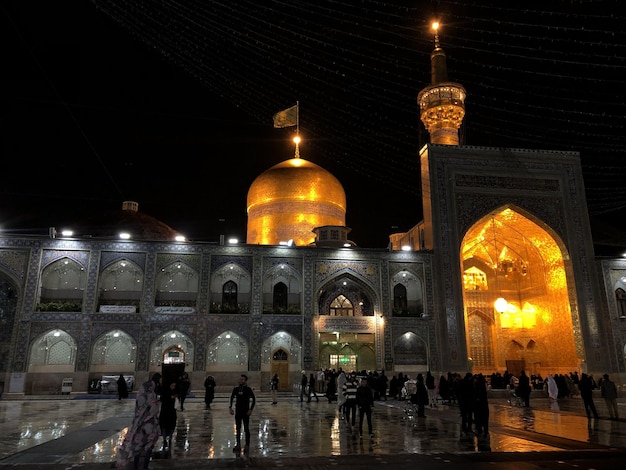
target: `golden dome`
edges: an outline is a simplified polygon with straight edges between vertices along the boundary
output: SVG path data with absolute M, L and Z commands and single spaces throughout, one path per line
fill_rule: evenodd
M 247 196 L 247 211 L 248 215 L 247 244 L 275 245 L 292 240 L 295 245 L 309 245 L 315 241 L 314 228 L 327 225 L 345 226 L 346 198 L 342 185 L 331 173 L 317 165 L 301 158 L 292 158 L 270 168 L 257 177 L 250 187 Z

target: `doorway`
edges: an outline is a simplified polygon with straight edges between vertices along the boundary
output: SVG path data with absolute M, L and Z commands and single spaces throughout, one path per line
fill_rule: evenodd
M 279 391 L 290 391 L 289 368 L 289 353 L 281 347 L 272 354 L 272 358 L 270 366 L 270 378 L 277 374 L 279 378 Z

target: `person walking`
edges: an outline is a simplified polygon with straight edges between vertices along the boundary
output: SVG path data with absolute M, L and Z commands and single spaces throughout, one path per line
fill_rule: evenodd
M 345 419 L 350 431 L 352 427 L 356 425 L 356 413 L 357 409 L 356 394 L 358 386 L 356 378 L 356 373 L 352 372 L 347 379 L 346 383 L 343 385 L 342 392 L 345 398 L 345 402 L 343 405 Z
M 121 468 L 125 467 L 132 462 L 134 470 L 139 470 L 139 465 L 142 455 L 144 456 L 143 469 L 148 469 L 154 447 L 161 433 L 159 423 L 160 403 L 156 391 L 162 375 L 156 372 L 151 379 L 142 384 L 137 392 L 133 421 L 118 451 L 116 467 Z
M 302 370 L 301 373 L 301 386 L 300 397 L 300 401 L 303 402 L 305 397 L 307 398 L 307 402 L 310 401 L 309 397 L 309 393 L 307 389 L 308 379 L 306 373 L 306 371 Z
M 435 387 L 436 389 L 435 378 L 429 369 L 426 375 L 425 384 L 428 391 L 429 399 L 429 407 L 432 408 L 437 407 L 436 400 L 436 394 Z
M 364 416 L 367 420 L 368 434 L 372 440 L 373 436 L 372 415 L 372 409 L 374 405 L 373 394 L 373 389 L 369 386 L 367 378 L 362 378 L 359 386 L 356 392 L 356 401 L 359 412 L 359 436 L 362 440 L 363 432 L 363 426 Z
M 238 386 L 234 387 L 229 400 L 229 413 L 235 416 L 236 434 L 236 445 L 233 449 L 233 453 L 241 450 L 241 428 L 243 427 L 245 438 L 245 452 L 249 451 L 250 439 L 249 418 L 252 413 L 256 403 L 256 398 L 253 390 L 247 384 L 248 376 L 242 373 L 238 382 Z M 233 404 L 236 406 L 233 411 Z
M 205 400 L 205 409 L 209 410 L 211 409 L 211 405 L 215 395 L 216 381 L 212 375 L 208 375 L 205 379 L 204 383 L 205 393 L 204 402 Z
M 173 434 L 176 428 L 177 418 L 176 406 L 177 390 L 176 382 L 172 382 L 168 386 L 164 387 L 164 391 L 161 395 L 161 407 L 159 417 L 159 422 L 161 433 L 163 440 L 163 450 L 167 455 L 171 454 L 171 446 Z
M 314 397 L 315 397 L 317 402 L 319 402 L 319 398 L 316 392 L 316 381 L 315 374 L 311 373 L 309 377 L 308 384 L 308 402 L 310 402 L 313 396 Z
M 381 374 L 376 382 L 376 387 L 379 393 L 379 399 L 383 401 L 387 401 L 388 378 L 385 374 L 385 370 L 382 370 Z M 367 383 L 372 388 L 372 384 Z
M 326 386 L 326 390 L 325 394 L 328 400 L 329 404 L 337 398 L 336 393 L 337 395 L 337 388 L 336 375 L 334 370 L 329 371 L 329 378 L 328 382 Z
M 129 394 L 128 387 L 126 380 L 122 374 L 121 373 L 118 379 L 117 378 L 118 400 L 120 400 L 128 398 Z
M 529 407 L 529 400 L 531 392 L 530 379 L 523 369 L 520 374 L 516 391 L 517 394 L 524 403 L 524 407 Z
M 275 405 L 277 404 L 277 399 L 278 393 L 277 395 L 279 384 L 279 377 L 277 373 L 276 372 L 270 381 L 270 387 L 272 400 L 272 404 Z
M 415 384 L 416 388 L 415 404 L 417 405 L 417 417 L 425 417 L 425 407 L 429 402 L 428 395 L 428 391 L 425 385 L 423 375 L 420 373 L 418 373 Z
M 347 381 L 347 377 L 344 371 L 340 367 L 336 382 L 337 394 L 338 409 L 340 413 L 344 413 L 344 405 L 346 400 L 343 392 L 343 388 Z
M 317 391 L 321 393 L 325 393 L 326 378 L 326 374 L 324 370 L 320 369 L 317 373 L 317 378 L 316 376 L 317 382 Z
M 474 399 L 474 421 L 476 434 L 478 438 L 489 439 L 489 412 L 488 395 L 486 379 L 482 374 L 474 375 L 474 391 L 473 395 Z
M 548 396 L 551 401 L 557 401 L 558 399 L 558 387 L 554 378 L 551 374 L 547 374 L 546 379 L 546 388 Z
M 604 398 L 609 414 L 611 420 L 615 420 L 619 419 L 619 416 L 617 402 L 617 388 L 614 382 L 611 381 L 608 374 L 604 374 L 600 385 L 602 398 Z
M 456 390 L 456 394 L 461 418 L 461 432 L 466 436 L 470 436 L 473 430 L 474 414 L 475 402 L 474 391 L 475 387 L 474 385 L 475 381 L 471 372 L 467 372 L 462 379 L 459 374 L 455 379 L 453 385 Z
M 596 419 L 600 419 L 594 403 L 593 398 L 593 383 L 590 377 L 586 373 L 582 373 L 578 382 L 578 389 L 583 402 L 588 419 L 591 419 L 592 415 Z
M 184 372 L 179 379 L 177 384 L 178 392 L 178 396 L 180 404 L 180 410 L 184 412 L 184 403 L 187 396 L 191 387 L 191 383 L 187 372 Z

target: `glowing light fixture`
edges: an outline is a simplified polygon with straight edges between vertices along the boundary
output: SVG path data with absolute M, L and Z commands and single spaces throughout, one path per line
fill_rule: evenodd
M 497 298 L 494 304 L 494 306 L 497 312 L 501 314 L 507 311 L 508 309 L 508 302 L 502 297 L 498 297 L 500 298 Z

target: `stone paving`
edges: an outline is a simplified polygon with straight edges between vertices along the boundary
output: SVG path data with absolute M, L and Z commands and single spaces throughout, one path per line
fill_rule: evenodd
M 290 394 L 280 396 L 278 405 L 272 405 L 268 395 L 260 393 L 251 420 L 252 435 L 251 450 L 243 454 L 231 451 L 235 443 L 234 418 L 228 414 L 226 395 L 219 395 L 210 410 L 205 410 L 202 397 L 190 397 L 185 404 L 185 412 L 178 412 L 178 422 L 171 455 L 156 452 L 150 468 L 328 468 L 339 465 L 351 469 L 364 468 L 379 464 L 392 465 L 395 469 L 414 468 L 419 461 L 426 459 L 430 465 L 481 465 L 513 462 L 545 466 L 562 458 L 577 463 L 582 458 L 594 462 L 593 468 L 608 468 L 626 457 L 626 422 L 604 419 L 587 421 L 580 398 L 572 398 L 551 404 L 547 398 L 532 398 L 530 408 L 513 407 L 504 398 L 491 398 L 490 403 L 490 431 L 488 440 L 461 436 L 458 407 L 440 404 L 437 408 L 427 408 L 425 418 L 415 417 L 409 404 L 395 400 L 377 401 L 374 410 L 374 437 L 359 439 L 358 428 L 349 426 L 338 411 L 336 403 L 329 404 L 325 398 L 307 403 Z M 0 469 L 17 468 L 58 470 L 70 468 L 93 469 L 109 468 L 115 457 L 118 444 L 131 420 L 135 400 L 118 400 L 112 397 L 74 396 L 58 399 L 36 397 L 0 400 Z M 608 416 L 601 399 L 595 401 L 601 416 Z M 620 401 L 620 409 L 626 417 L 626 402 Z

